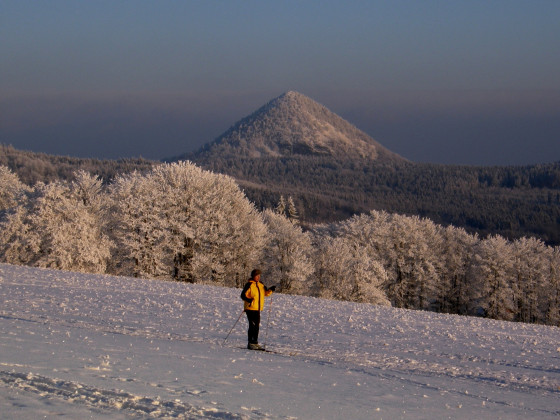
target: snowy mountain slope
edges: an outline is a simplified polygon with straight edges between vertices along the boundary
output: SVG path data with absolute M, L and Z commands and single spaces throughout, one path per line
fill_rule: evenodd
M 304 156 L 329 156 L 336 160 L 353 159 L 364 159 L 382 161 L 406 161 L 401 157 L 388 150 L 365 133 L 318 103 L 301 93 L 289 91 L 274 99 L 247 117 L 239 121 L 213 142 L 208 144 L 199 151 L 188 157 L 198 161 L 205 158 L 229 158 L 233 156 L 257 158 L 262 157 Z
M 411 311 L 275 294 L 269 304 L 272 311 L 263 313 L 261 340 L 283 355 L 244 350 L 246 322 L 243 317 L 224 346 L 223 339 L 242 311 L 238 289 L 54 271 L 0 264 L 0 331 L 0 400 L 3 418 L 67 417 L 72 418 L 280 418 L 320 419 L 471 418 L 496 419 L 557 418 L 560 414 L 560 329 L 556 328 Z M 270 312 L 268 337 L 264 329 Z

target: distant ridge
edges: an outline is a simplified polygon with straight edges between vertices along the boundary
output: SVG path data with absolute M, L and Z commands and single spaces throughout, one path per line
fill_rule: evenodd
M 252 114 L 236 123 L 222 135 L 196 152 L 180 156 L 175 159 L 192 158 L 196 161 L 210 159 L 214 157 L 229 159 L 237 156 L 247 158 L 312 156 L 330 157 L 339 160 L 363 159 L 384 162 L 405 161 L 405 159 L 390 151 L 353 125 L 305 95 L 294 91 L 289 91 L 272 100 Z

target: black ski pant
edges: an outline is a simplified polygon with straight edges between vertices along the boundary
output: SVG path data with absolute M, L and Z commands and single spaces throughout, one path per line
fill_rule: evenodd
M 258 344 L 258 340 L 260 321 L 260 311 L 250 310 L 245 310 L 249 324 L 248 331 L 248 344 Z

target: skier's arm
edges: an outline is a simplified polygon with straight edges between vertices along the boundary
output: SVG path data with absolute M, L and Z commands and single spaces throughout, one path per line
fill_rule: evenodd
M 249 291 L 251 283 L 247 283 L 244 287 L 242 291 L 240 296 L 242 300 L 246 302 L 251 303 L 253 299 L 247 296 L 247 292 Z

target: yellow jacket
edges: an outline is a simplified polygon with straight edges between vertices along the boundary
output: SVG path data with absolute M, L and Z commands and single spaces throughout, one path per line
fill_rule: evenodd
M 241 297 L 244 301 L 244 310 L 262 311 L 264 306 L 264 297 L 272 295 L 272 290 L 270 290 L 262 283 L 251 278 L 242 290 Z

